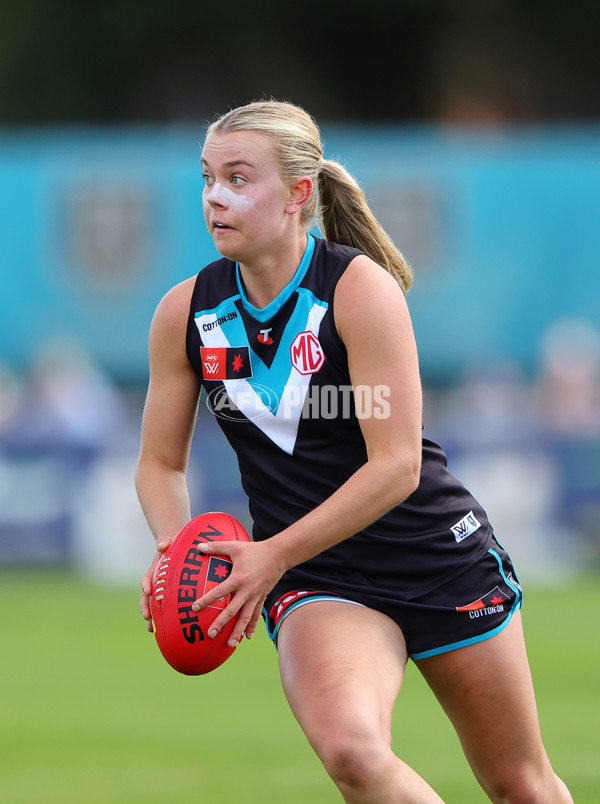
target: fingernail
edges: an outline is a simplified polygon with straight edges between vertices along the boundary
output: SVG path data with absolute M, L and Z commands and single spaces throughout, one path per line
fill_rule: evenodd
M 210 629 L 208 633 L 209 638 L 214 638 L 217 634 L 218 633 L 216 629 Z
M 237 640 L 232 638 L 228 641 L 228 645 L 231 647 L 236 647 L 237 643 Z

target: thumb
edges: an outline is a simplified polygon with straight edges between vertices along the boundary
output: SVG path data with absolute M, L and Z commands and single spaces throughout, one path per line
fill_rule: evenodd
M 232 556 L 236 549 L 238 542 L 234 541 L 224 541 L 220 542 L 204 542 L 197 545 L 198 550 L 206 554 L 215 554 Z
M 163 538 L 156 543 L 156 548 L 158 552 L 162 553 L 166 550 L 169 545 L 171 540 Z

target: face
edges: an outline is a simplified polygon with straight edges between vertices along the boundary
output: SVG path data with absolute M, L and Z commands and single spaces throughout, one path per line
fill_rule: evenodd
M 238 131 L 212 135 L 205 141 L 202 156 L 205 184 L 203 192 L 203 208 L 207 225 L 219 252 L 232 260 L 248 262 L 282 241 L 289 230 L 290 191 L 284 185 L 273 153 L 271 140 L 268 136 L 252 131 Z

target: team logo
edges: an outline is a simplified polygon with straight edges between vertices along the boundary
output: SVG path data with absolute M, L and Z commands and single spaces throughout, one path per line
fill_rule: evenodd
M 230 575 L 233 565 L 231 561 L 222 558 L 218 556 L 211 556 L 209 562 L 209 566 L 203 591 L 203 595 L 210 591 L 221 583 Z M 224 610 L 230 599 L 230 594 L 218 600 L 208 606 Z
M 154 260 L 154 255 L 160 253 L 159 230 L 153 222 L 161 217 L 157 205 L 157 193 L 145 180 L 107 175 L 102 167 L 90 174 L 84 179 L 71 182 L 61 191 L 61 196 L 53 200 L 57 218 L 53 223 L 53 229 L 60 239 L 56 244 L 57 263 L 61 270 L 67 272 L 66 278 L 70 290 L 74 287 L 89 293 L 122 291 L 126 287 L 133 287 Z
M 248 345 L 239 347 L 201 347 L 201 355 L 203 378 L 209 380 L 239 379 L 252 377 L 252 370 Z
M 292 343 L 290 349 L 292 366 L 302 375 L 309 375 L 318 372 L 325 362 L 325 356 L 319 340 L 313 332 L 306 331 L 298 334 Z

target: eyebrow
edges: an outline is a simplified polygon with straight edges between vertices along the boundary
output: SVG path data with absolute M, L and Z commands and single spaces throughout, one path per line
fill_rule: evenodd
M 229 168 L 234 168 L 240 166 L 246 166 L 251 168 L 256 169 L 255 165 L 245 160 L 234 160 L 224 163 L 222 167 Z M 208 161 L 203 157 L 201 157 L 201 161 L 203 164 L 208 166 Z

